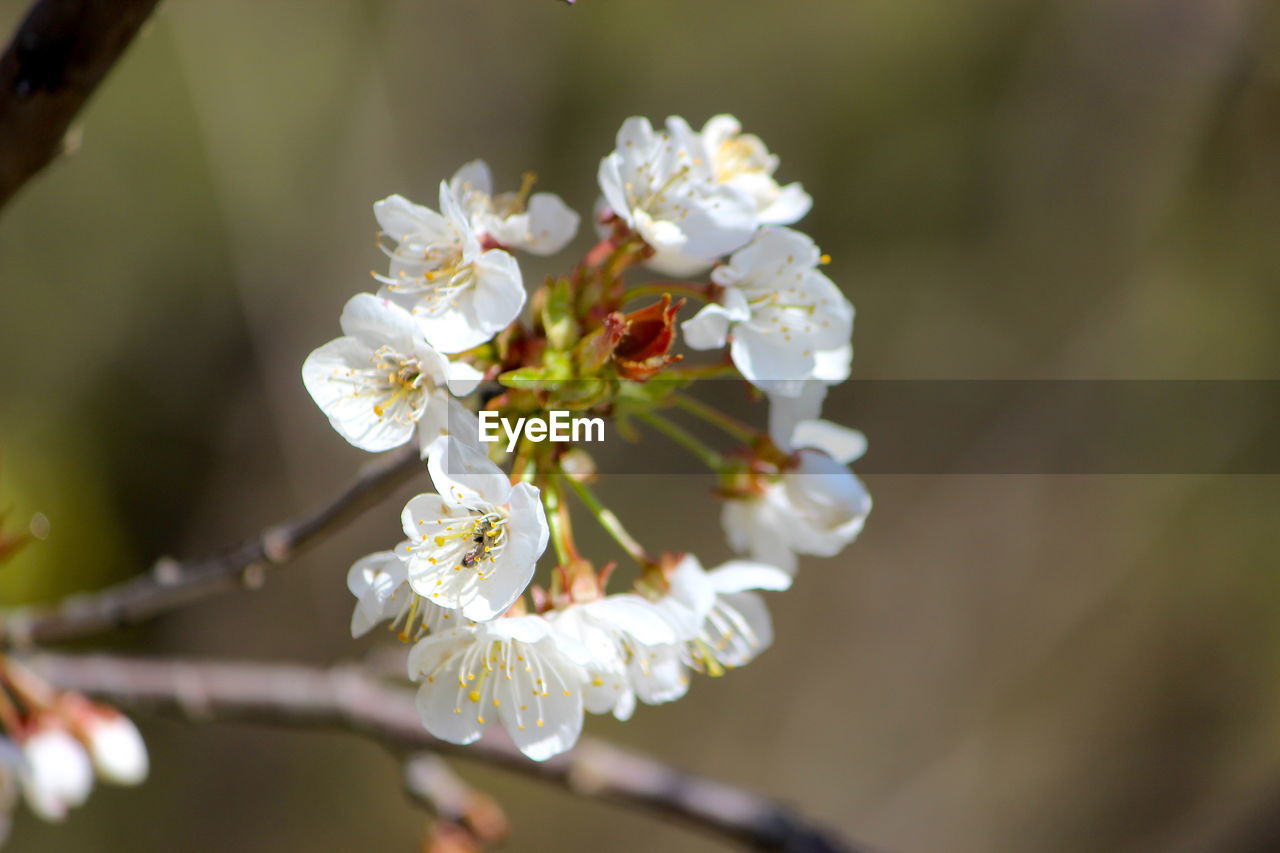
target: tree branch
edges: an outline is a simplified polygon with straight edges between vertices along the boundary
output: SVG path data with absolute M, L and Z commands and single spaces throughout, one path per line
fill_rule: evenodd
M 57 155 L 69 126 L 97 86 L 115 64 L 153 10 L 159 0 L 39 0 L 20 25 L 0 62 L 0 208 Z
M 316 510 L 276 525 L 251 538 L 211 556 L 180 561 L 167 558 L 158 561 L 149 573 L 96 592 L 67 598 L 52 604 L 0 611 L 0 648 L 61 641 L 105 631 L 122 625 L 137 622 L 196 600 L 241 585 L 253 587 L 261 583 L 265 566 L 288 562 L 303 548 L 333 532 L 371 506 L 375 505 L 423 468 L 416 443 L 375 458 L 341 494 Z
M 866 850 L 817 828 L 783 805 L 741 789 L 674 769 L 657 761 L 586 737 L 571 751 L 541 764 L 527 760 L 509 742 L 490 737 L 464 748 L 436 740 L 423 729 L 414 702 L 414 691 L 382 682 L 355 665 L 326 670 L 297 665 L 140 659 L 101 655 L 79 656 L 45 653 L 25 662 L 56 687 L 86 692 L 124 706 L 150 708 L 199 720 L 245 720 L 291 727 L 334 727 L 357 732 L 397 751 L 445 753 L 480 761 L 555 784 L 576 794 L 672 818 L 752 849 L 788 853 L 855 853 Z

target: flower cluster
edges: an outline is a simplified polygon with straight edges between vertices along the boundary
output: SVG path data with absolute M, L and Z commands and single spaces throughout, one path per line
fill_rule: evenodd
M 117 710 L 76 693 L 55 691 L 25 668 L 8 658 L 0 658 L 0 777 L 0 844 L 8 834 L 11 814 L 20 796 L 32 812 L 45 821 L 64 821 L 70 809 L 81 805 L 91 792 L 95 778 L 116 785 L 138 785 L 148 773 L 148 755 L 141 736 L 131 721 Z
M 628 719 L 638 703 L 660 704 L 685 695 L 693 672 L 715 676 L 749 662 L 772 642 L 771 620 L 761 593 L 790 587 L 800 554 L 832 557 L 857 536 L 871 508 L 870 496 L 847 466 L 866 450 L 862 434 L 818 418 L 828 387 L 850 376 L 853 306 L 821 269 L 829 260 L 808 236 L 790 228 L 812 205 L 801 185 L 777 182 L 778 157 L 730 116 L 716 116 L 699 131 L 675 116 L 659 129 L 643 118 L 627 119 L 598 171 L 601 196 L 593 215 L 599 240 L 571 269 L 527 294 L 516 252 L 553 255 L 573 241 L 580 219 L 557 195 L 531 192 L 535 178 L 526 174 L 518 191 L 495 194 L 489 167 L 475 160 L 440 185 L 437 210 L 394 195 L 373 205 L 389 267 L 375 276 L 379 289 L 351 297 L 339 320 L 344 335 L 312 352 L 302 369 L 305 386 L 338 433 L 356 447 L 376 453 L 416 441 L 436 491 L 411 498 L 402 511 L 404 542 L 356 561 L 347 578 L 356 602 L 350 631 L 358 637 L 384 621 L 405 642 L 424 726 L 450 743 L 472 743 L 495 721 L 531 759 L 542 760 L 573 747 L 588 711 Z M 707 571 L 692 554 L 646 551 L 593 492 L 595 465 L 584 446 L 519 440 L 510 453 L 478 441 L 477 410 L 519 418 L 554 409 L 609 418 L 628 436 L 642 423 L 684 446 L 717 474 L 726 539 L 739 558 Z M 571 495 L 602 525 L 639 567 L 629 591 L 606 591 L 615 564 L 597 566 L 578 551 L 572 531 Z M 740 377 L 769 402 L 768 428 L 760 430 L 684 393 L 694 381 L 715 376 Z M 737 448 L 718 452 L 666 415 L 676 408 L 723 431 Z M 718 362 L 692 366 L 675 349 L 681 338 L 688 349 L 722 351 Z M 545 584 L 535 581 L 537 564 L 550 545 L 556 560 Z M 681 280 L 628 281 L 643 269 Z M 702 306 L 682 323 L 677 317 L 690 298 Z

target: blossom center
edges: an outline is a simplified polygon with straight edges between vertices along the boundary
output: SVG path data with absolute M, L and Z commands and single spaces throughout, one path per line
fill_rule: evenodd
M 731 181 L 734 177 L 764 173 L 765 169 L 760 164 L 756 145 L 750 140 L 738 136 L 720 142 L 712 158 L 716 179 L 720 183 Z

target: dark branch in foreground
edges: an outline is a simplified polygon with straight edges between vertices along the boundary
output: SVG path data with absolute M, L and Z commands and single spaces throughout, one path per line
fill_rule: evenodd
M 39 0 L 20 25 L 0 62 L 0 209 L 34 175 L 54 159 L 75 116 L 136 35 L 159 0 Z
M 295 665 L 138 659 L 100 655 L 84 656 L 41 654 L 26 661 L 38 673 L 57 687 L 82 691 L 130 708 L 149 708 L 201 720 L 244 720 L 293 727 L 334 727 L 357 732 L 395 750 L 410 753 L 426 750 L 472 759 L 554 783 L 578 795 L 640 809 L 677 820 L 752 849 L 790 853 L 856 853 L 861 849 L 813 826 L 784 805 L 744 790 L 674 769 L 652 759 L 591 739 L 583 739 L 573 751 L 541 764 L 527 760 L 509 743 L 489 738 L 464 748 L 436 740 L 422 728 L 411 690 L 386 684 L 354 665 L 327 670 Z
M 97 633 L 126 624 L 137 622 L 216 592 L 260 583 L 265 566 L 287 562 L 306 546 L 335 531 L 369 507 L 381 501 L 423 467 L 416 444 L 379 456 L 340 494 L 316 510 L 281 523 L 237 545 L 210 556 L 180 561 L 164 558 L 149 572 L 120 584 L 90 594 L 74 596 L 49 605 L 0 611 L 0 648 L 61 641 Z

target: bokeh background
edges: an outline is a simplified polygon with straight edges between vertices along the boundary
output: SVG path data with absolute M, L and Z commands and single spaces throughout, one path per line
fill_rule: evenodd
M 1275 379 L 1280 355 L 1280 8 L 1261 0 L 580 0 L 574 9 L 549 0 L 218 0 L 169 0 L 81 118 L 76 151 L 42 175 L 0 216 L 0 504 L 17 530 L 37 511 L 49 518 L 49 536 L 0 569 L 0 602 L 34 601 L 122 578 L 164 553 L 197 554 L 318 501 L 345 482 L 364 457 L 334 435 L 302 390 L 298 368 L 309 349 L 336 335 L 340 306 L 378 264 L 370 202 L 395 191 L 430 203 L 437 182 L 466 160 L 484 156 L 510 185 L 525 168 L 584 212 L 595 199 L 595 168 L 623 117 L 735 113 L 783 157 L 782 179 L 803 181 L 817 201 L 804 226 L 835 259 L 828 271 L 858 306 L 855 375 L 861 378 Z M 685 702 L 641 710 L 628 725 L 591 717 L 587 729 L 694 770 L 778 796 L 865 841 L 900 851 L 1258 851 L 1280 849 L 1280 483 L 1266 476 L 937 476 L 868 477 L 877 504 L 863 537 L 838 559 L 806 561 L 794 590 L 773 600 L 778 642 L 757 662 L 720 680 L 700 680 Z M 425 818 L 402 798 L 393 761 L 356 738 L 142 718 L 154 769 L 142 790 L 101 789 L 61 828 L 20 817 L 13 851 L 415 850 Z M 352 644 L 344 574 L 355 557 L 395 541 L 399 497 L 251 593 L 223 597 L 107 639 L 116 650 L 332 661 L 357 658 L 389 637 Z M 721 845 L 674 827 L 461 763 L 465 775 L 500 798 L 516 827 L 510 850 L 714 851 Z M 707 478 L 626 476 L 600 488 L 646 544 L 697 551 L 709 565 L 727 556 Z M 26 3 L 0 0 L 0 29 L 11 30 Z M 659 471 L 670 449 L 653 437 L 643 447 Z M 604 555 L 611 546 L 582 523 L 588 547 Z M 851 401 L 837 391 L 828 410 L 836 420 Z M 1239 422 L 1242 445 L 1268 425 Z M 529 282 L 551 266 L 523 260 Z

